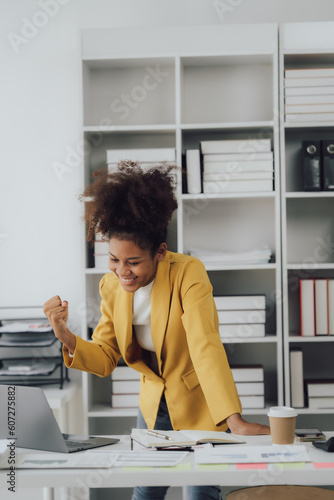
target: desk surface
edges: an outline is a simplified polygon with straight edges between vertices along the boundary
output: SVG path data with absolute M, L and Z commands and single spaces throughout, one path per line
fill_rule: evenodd
M 145 485 L 155 486 L 165 484 L 172 486 L 199 485 L 207 485 L 218 484 L 222 486 L 250 486 L 272 484 L 292 484 L 334 486 L 334 454 L 325 452 L 314 447 L 310 443 L 306 444 L 312 463 L 292 464 L 224 464 L 202 466 L 194 464 L 194 453 L 189 453 L 182 463 L 175 467 L 157 467 L 96 469 L 87 471 L 87 469 L 46 470 L 36 469 L 26 470 L 20 469 L 15 471 L 20 488 L 63 487 L 84 487 L 94 488 L 129 487 Z M 244 438 L 248 445 L 266 445 L 271 444 L 271 436 L 249 436 Z M 107 448 L 112 451 L 123 450 L 130 450 L 130 440 L 128 436 L 119 436 L 120 442 Z M 8 470 L 0 470 L 0 488 L 7 487 L 6 483 Z M 327 432 L 326 437 L 334 436 L 334 432 Z M 21 449 L 26 454 L 27 450 Z M 16 451 L 20 453 L 20 448 Z

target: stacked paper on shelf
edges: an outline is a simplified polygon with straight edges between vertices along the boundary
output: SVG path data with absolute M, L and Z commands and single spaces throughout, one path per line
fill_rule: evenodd
M 201 149 L 203 156 L 203 191 L 207 194 L 212 194 L 242 192 L 265 192 L 273 190 L 273 154 L 271 150 L 271 139 L 248 139 L 246 140 L 227 140 L 205 141 L 201 141 Z
M 300 330 L 302 336 L 327 335 L 334 335 L 334 316 L 333 312 L 334 304 L 334 279 L 321 278 L 317 279 L 300 279 Z
M 320 409 L 334 409 L 334 379 L 321 380 L 323 379 L 318 379 L 316 380 L 306 380 L 306 387 L 308 399 L 308 404 L 309 408 Z
M 97 268 L 106 269 L 108 265 L 109 251 L 109 240 L 100 233 L 96 233 L 95 237 L 94 246 L 94 260 L 95 268 Z
M 28 321 L 2 320 L 2 325 L 0 328 L 0 346 L 8 347 L 45 346 L 51 346 L 57 339 L 54 334 L 52 328 L 48 322 L 41 320 Z
M 272 255 L 271 250 L 265 246 L 265 247 L 244 252 L 227 252 L 207 250 L 207 249 L 195 247 L 190 248 L 190 255 L 196 257 L 202 261 L 204 265 L 208 266 L 241 265 L 262 264 L 266 264 L 270 262 Z
M 222 339 L 227 338 L 233 338 L 246 339 L 254 337 L 265 337 L 266 308 L 265 295 L 249 295 L 241 296 L 215 296 L 214 298 L 218 312 L 219 324 L 219 332 Z
M 319 121 L 334 121 L 334 68 L 304 68 L 300 69 L 285 69 L 285 121 L 291 123 L 296 122 Z
M 253 365 L 235 366 L 231 365 L 231 370 L 242 406 L 245 409 L 264 408 L 265 404 L 264 387 L 264 370 L 262 365 Z
M 176 159 L 176 152 L 175 148 L 150 148 L 144 149 L 117 149 L 107 150 L 107 163 L 109 172 L 113 171 L 118 163 L 124 160 L 128 160 L 136 162 L 140 162 L 141 166 L 149 168 L 163 162 L 168 162 L 175 163 Z
M 127 366 L 117 366 L 111 375 L 112 385 L 111 403 L 113 408 L 121 408 L 138 407 L 139 400 L 140 380 L 140 373 Z

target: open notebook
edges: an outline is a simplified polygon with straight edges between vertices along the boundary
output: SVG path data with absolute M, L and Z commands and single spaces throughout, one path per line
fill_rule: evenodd
M 244 443 L 244 441 L 232 434 L 224 432 L 214 431 L 191 430 L 173 431 L 156 430 L 152 431 L 144 429 L 132 429 L 131 434 L 131 438 L 135 441 L 146 447 L 162 448 L 180 446 L 193 446 L 206 443 L 219 444 L 231 444 Z

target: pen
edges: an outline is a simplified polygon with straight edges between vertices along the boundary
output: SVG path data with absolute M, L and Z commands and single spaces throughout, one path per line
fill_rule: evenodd
M 146 430 L 146 433 L 154 436 L 158 438 L 160 438 L 168 440 L 173 440 L 172 438 L 164 434 L 159 433 L 152 430 Z

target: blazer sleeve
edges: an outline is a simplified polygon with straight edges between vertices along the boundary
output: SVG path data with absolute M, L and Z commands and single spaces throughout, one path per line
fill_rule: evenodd
M 92 336 L 92 342 L 86 341 L 76 336 L 76 346 L 73 359 L 69 356 L 67 350 L 63 349 L 65 365 L 68 367 L 86 371 L 102 377 L 108 376 L 115 368 L 121 356 L 115 334 L 113 316 L 113 300 L 114 294 L 111 285 L 106 282 L 106 278 L 102 277 L 99 288 L 101 297 L 101 311 L 102 315 L 96 328 Z
M 230 415 L 234 413 L 241 413 L 241 405 L 227 358 L 226 353 L 219 334 L 219 328 L 218 315 L 213 297 L 211 284 L 204 266 L 199 260 L 193 259 L 188 263 L 183 276 L 180 290 L 183 310 L 182 320 L 186 335 L 191 358 L 211 414 L 216 425 L 220 424 Z

